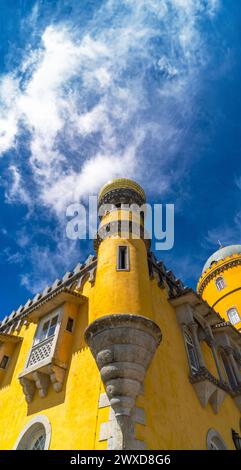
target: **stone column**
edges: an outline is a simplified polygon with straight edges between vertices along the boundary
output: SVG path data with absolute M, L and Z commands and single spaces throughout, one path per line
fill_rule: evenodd
M 205 363 L 203 357 L 201 349 L 200 344 L 197 333 L 198 328 L 198 324 L 194 321 L 188 324 L 189 329 L 190 328 L 192 335 L 196 352 L 197 354 L 198 360 L 200 367 L 205 367 Z
M 232 376 L 233 380 L 236 385 L 239 383 L 235 374 L 235 368 L 233 366 L 232 360 L 231 355 L 232 357 L 232 351 L 231 347 L 227 346 L 226 346 L 223 348 L 226 354 L 227 360 L 228 358 L 229 365 L 229 369 Z
M 218 373 L 220 381 L 223 383 L 225 382 L 225 378 L 222 371 L 218 357 L 216 345 L 214 338 L 213 338 L 210 336 L 208 336 L 207 341 L 211 348 L 214 359 Z

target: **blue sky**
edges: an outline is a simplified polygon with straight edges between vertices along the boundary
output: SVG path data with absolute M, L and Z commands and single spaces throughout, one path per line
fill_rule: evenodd
M 241 91 L 240 87 L 241 65 L 241 9 L 238 2 L 225 2 L 221 0 L 115 0 L 49 1 L 2 0 L 0 16 L 0 189 L 1 193 L 0 212 L 0 274 L 1 280 L 0 317 L 9 313 L 46 285 L 62 275 L 93 251 L 92 242 L 66 240 L 66 208 L 70 203 L 81 201 L 85 203 L 88 195 L 96 194 L 100 186 L 112 177 L 123 176 L 136 179 L 144 188 L 150 202 L 175 203 L 175 245 L 171 251 L 156 253 L 186 284 L 194 287 L 206 258 L 218 248 L 218 239 L 224 244 L 240 243 L 241 212 L 240 207 L 241 175 L 240 158 L 241 136 Z

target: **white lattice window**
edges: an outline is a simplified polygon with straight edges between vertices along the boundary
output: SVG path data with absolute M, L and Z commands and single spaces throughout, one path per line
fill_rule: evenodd
M 40 321 L 34 340 L 29 357 L 27 363 L 27 367 L 31 367 L 40 362 L 46 359 L 51 356 L 55 343 L 57 331 L 59 316 L 59 312 L 56 311 L 51 314 L 46 316 Z
M 48 338 L 44 341 L 32 347 L 32 348 L 28 362 L 27 366 L 29 367 L 34 365 L 41 361 L 42 361 L 47 358 L 51 355 L 54 339 L 53 335 L 52 337 Z

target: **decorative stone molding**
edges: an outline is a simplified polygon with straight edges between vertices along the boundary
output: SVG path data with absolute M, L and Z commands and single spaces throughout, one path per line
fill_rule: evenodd
M 98 204 L 98 209 L 103 205 L 112 205 L 116 206 L 118 204 L 126 204 L 130 205 L 132 204 L 136 204 L 141 207 L 146 201 L 144 191 L 137 191 L 136 187 L 131 188 L 121 187 L 117 187 L 115 188 L 110 188 L 104 193 L 100 194 Z
M 49 383 L 49 376 L 45 374 L 38 371 L 36 371 L 32 373 L 32 376 L 35 383 L 36 388 L 39 390 L 39 395 L 42 399 L 43 398 L 47 395 L 47 391 Z
M 48 450 L 50 445 L 51 437 L 51 425 L 49 419 L 44 415 L 37 415 L 29 421 L 21 432 L 16 442 L 15 443 L 13 450 L 25 450 L 28 448 L 27 446 L 29 442 L 29 439 L 33 433 L 39 430 L 43 430 L 45 435 L 45 441 L 44 450 Z
M 62 389 L 66 371 L 66 369 L 62 367 L 53 364 L 49 366 L 47 370 L 50 376 L 50 380 L 52 384 L 54 389 L 57 393 L 61 391 Z
M 19 380 L 21 385 L 23 389 L 23 392 L 25 396 L 27 403 L 30 403 L 33 399 L 35 391 L 35 383 L 25 377 L 20 377 Z
M 62 390 L 64 380 L 66 372 L 67 366 L 60 365 L 56 364 L 55 358 L 51 358 L 48 363 L 47 363 L 42 367 L 37 366 L 39 369 L 31 370 L 26 369 L 20 374 L 19 379 L 20 383 L 22 386 L 23 390 L 27 403 L 31 403 L 34 397 L 35 390 L 38 390 L 39 395 L 42 399 L 46 396 L 50 385 L 52 384 L 53 389 L 58 393 Z
M 85 331 L 85 339 L 95 359 L 101 375 L 111 407 L 113 408 L 118 425 L 118 436 L 114 441 L 114 449 L 126 449 L 131 448 L 131 441 L 133 434 L 133 422 L 131 418 L 136 399 L 140 393 L 146 372 L 157 348 L 161 341 L 161 331 L 157 324 L 145 317 L 131 314 L 112 314 L 98 319 L 91 323 Z
M 204 367 L 200 367 L 199 371 L 197 373 L 190 375 L 189 379 L 193 386 L 199 400 L 202 406 L 206 407 L 209 401 L 215 413 L 217 414 L 224 399 L 227 393 L 231 391 L 228 385 L 223 383 L 218 380 Z
M 214 269 L 212 265 L 211 269 L 211 272 L 207 273 L 208 274 L 204 273 L 203 274 L 199 281 L 197 288 L 199 294 L 202 295 L 203 292 L 208 283 L 214 278 L 221 274 L 226 270 L 234 267 L 241 264 L 241 260 L 239 256 L 238 258 L 230 260 L 226 262 L 222 262 L 222 264 L 218 266 Z

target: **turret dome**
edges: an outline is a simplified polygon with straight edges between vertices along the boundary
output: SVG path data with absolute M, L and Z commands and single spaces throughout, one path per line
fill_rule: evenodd
M 217 261 L 225 259 L 225 258 L 234 254 L 241 254 L 241 245 L 237 245 L 231 245 L 224 247 L 223 247 L 216 251 L 209 257 L 204 266 L 202 272 L 203 273 L 209 268 L 211 267 L 212 263 L 216 262 Z
M 98 200 L 98 205 L 107 204 L 120 204 L 118 203 L 129 204 L 135 203 L 141 205 L 146 202 L 146 198 L 145 193 L 143 189 L 139 184 L 132 180 L 127 178 L 115 178 L 104 185 L 101 189 L 99 193 Z

